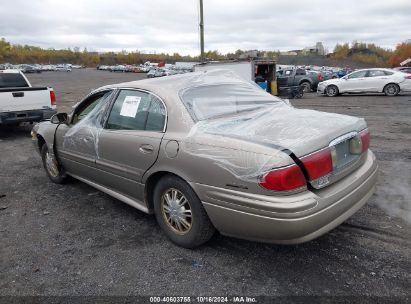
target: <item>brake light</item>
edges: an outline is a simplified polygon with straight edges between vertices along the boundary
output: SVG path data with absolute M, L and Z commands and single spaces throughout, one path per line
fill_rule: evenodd
M 317 80 L 322 81 L 323 79 L 322 75 L 320 74 L 317 75 Z
M 369 129 L 365 129 L 359 133 L 361 139 L 362 145 L 362 152 L 364 152 L 368 150 L 369 149 L 370 141 L 370 134 Z
M 300 168 L 296 165 L 292 165 L 285 168 L 277 169 L 269 172 L 262 176 L 259 185 L 268 190 L 283 191 L 287 191 L 297 189 L 306 186 L 306 181 L 304 176 Z
M 333 168 L 333 164 L 332 159 L 330 147 L 325 149 L 321 150 L 312 154 L 302 158 L 301 160 L 308 174 L 310 181 L 315 180 L 332 172 Z
M 405 79 L 411 79 L 411 75 L 407 76 L 405 76 Z
M 50 90 L 50 94 L 51 106 L 56 106 L 56 96 L 54 90 Z

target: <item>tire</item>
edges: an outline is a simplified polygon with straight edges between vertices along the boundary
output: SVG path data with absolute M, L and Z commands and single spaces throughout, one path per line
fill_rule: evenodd
M 301 87 L 303 88 L 304 93 L 308 93 L 311 92 L 311 84 L 309 82 L 305 81 L 301 83 L 300 86 Z
M 47 175 L 52 182 L 58 184 L 63 184 L 67 182 L 68 178 L 63 167 L 58 163 L 54 156 L 50 154 L 48 149 L 47 144 L 43 144 L 42 148 L 41 149 L 41 156 L 43 164 L 43 166 L 47 174 Z
M 338 87 L 334 85 L 330 85 L 325 88 L 325 94 L 329 97 L 334 97 L 338 95 L 339 93 Z
M 386 96 L 392 97 L 398 95 L 400 91 L 400 89 L 398 85 L 393 83 L 389 83 L 384 87 L 383 91 Z
M 210 220 L 200 200 L 192 188 L 183 180 L 175 176 L 168 175 L 159 180 L 155 188 L 153 197 L 154 201 L 154 209 L 156 218 L 159 225 L 168 238 L 174 243 L 185 248 L 195 248 L 205 243 L 213 236 L 215 229 Z

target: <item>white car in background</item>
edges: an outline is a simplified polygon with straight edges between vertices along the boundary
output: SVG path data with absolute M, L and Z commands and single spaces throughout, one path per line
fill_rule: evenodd
M 55 69 L 55 71 L 59 71 L 70 72 L 72 71 L 71 67 L 68 65 L 57 65 Z
M 341 78 L 327 80 L 319 83 L 317 89 L 317 93 L 324 94 L 330 97 L 345 93 L 383 93 L 388 96 L 395 96 L 402 92 L 411 91 L 411 75 L 401 72 L 389 69 L 379 68 L 374 68 L 370 69 L 363 69 L 355 71 Z

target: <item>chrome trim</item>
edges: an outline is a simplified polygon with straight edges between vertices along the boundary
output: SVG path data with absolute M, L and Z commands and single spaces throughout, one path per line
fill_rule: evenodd
M 350 132 L 339 137 L 338 137 L 329 143 L 329 147 L 330 147 L 334 146 L 338 144 L 354 137 L 358 135 L 359 132 L 355 131 L 351 132 Z
M 106 187 L 74 174 L 67 172 L 67 174 L 103 192 L 139 210 L 146 213 L 150 213 L 150 212 L 145 203 L 133 198 L 131 198 L 127 196 L 113 190 Z

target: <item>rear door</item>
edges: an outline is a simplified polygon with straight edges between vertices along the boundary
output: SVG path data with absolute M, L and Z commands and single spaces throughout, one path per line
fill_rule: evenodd
M 365 81 L 364 82 L 368 92 L 381 92 L 383 88 L 389 81 L 389 75 L 385 75 L 387 74 L 382 70 L 369 70 Z
M 104 128 L 99 135 L 96 165 L 100 172 L 100 183 L 126 195 L 139 199 L 141 194 L 140 187 L 135 185 L 141 183 L 143 174 L 154 164 L 157 158 L 161 141 L 165 132 L 166 118 L 166 109 L 164 104 L 160 98 L 146 91 L 131 89 L 121 89 L 113 104 Z

